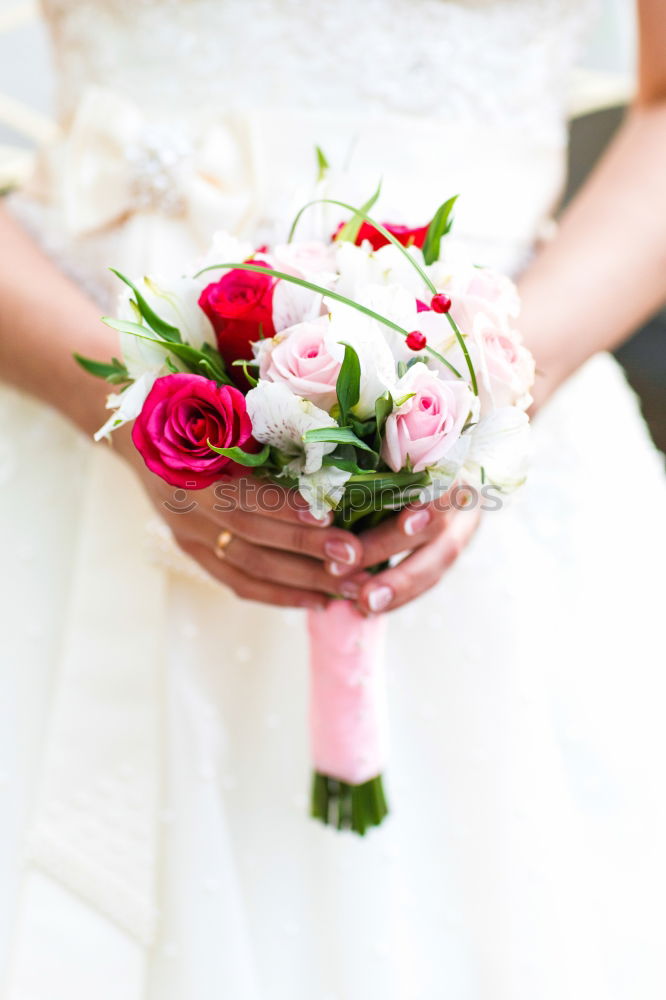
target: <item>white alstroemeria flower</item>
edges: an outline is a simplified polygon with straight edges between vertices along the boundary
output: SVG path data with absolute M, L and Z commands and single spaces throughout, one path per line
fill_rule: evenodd
M 366 288 L 369 284 L 379 283 L 378 275 L 372 252 L 368 252 L 366 248 L 357 246 L 346 240 L 335 244 L 336 266 L 338 277 L 336 289 L 339 293 L 349 298 L 356 300 L 361 289 Z
M 399 285 L 380 285 L 374 284 L 360 290 L 358 301 L 365 306 L 409 332 L 420 329 L 420 317 L 425 314 L 418 314 L 416 299 L 408 290 Z M 407 362 L 415 357 L 414 352 L 406 345 L 406 337 L 379 321 L 371 321 L 391 351 L 395 360 Z
M 136 418 L 142 410 L 144 403 L 158 376 L 148 371 L 119 393 L 111 394 L 107 397 L 106 407 L 114 411 L 105 423 L 94 435 L 94 440 L 98 441 L 105 437 L 109 437 L 111 432 L 126 423 Z
M 275 285 L 272 302 L 272 317 L 274 328 L 278 334 L 285 330 L 304 322 L 313 321 L 322 315 L 323 299 L 322 295 L 285 280 L 279 280 Z
M 452 487 L 459 475 L 468 455 L 471 442 L 471 429 L 463 433 L 447 455 L 428 469 L 431 480 L 430 484 L 421 491 L 419 498 L 420 503 L 429 503 L 445 493 Z
M 323 466 L 318 472 L 299 476 L 299 491 L 308 503 L 311 511 L 315 516 L 321 519 L 331 510 L 335 509 L 343 495 L 346 484 L 352 473 L 331 466 Z
M 392 391 L 397 379 L 395 359 L 386 338 L 380 330 L 380 324 L 351 307 L 333 300 L 325 300 L 330 314 L 330 324 L 326 339 L 327 353 L 342 363 L 345 350 L 344 345 L 349 344 L 358 354 L 361 372 L 359 401 L 352 411 L 361 419 L 366 419 L 374 414 L 376 401 L 388 390 Z
M 339 275 L 336 289 L 349 298 L 358 299 L 361 291 L 371 285 L 383 286 L 388 285 L 399 285 L 415 299 L 429 300 L 429 294 L 423 281 L 417 271 L 401 251 L 392 244 L 388 244 L 375 251 L 364 245 L 359 247 L 346 241 L 335 244 L 336 262 Z M 423 269 L 424 264 L 421 250 L 412 246 L 407 251 Z
M 375 276 L 374 280 L 378 283 L 399 285 L 417 299 L 428 302 L 432 296 L 420 275 L 406 257 L 404 252 L 400 250 L 393 244 L 389 243 L 372 254 Z M 405 250 L 424 271 L 425 266 L 422 250 L 415 246 L 411 246 Z
M 463 470 L 463 479 L 478 486 L 483 482 L 494 486 L 503 493 L 511 493 L 525 481 L 530 458 L 530 434 L 529 419 L 524 411 L 515 407 L 500 407 L 481 419 L 477 425 L 470 430 L 471 439 Z
M 253 435 L 261 444 L 269 444 L 293 459 L 285 468 L 286 473 L 297 476 L 316 472 L 321 468 L 323 456 L 336 449 L 335 443 L 305 442 L 304 436 L 308 430 L 338 427 L 337 422 L 328 414 L 310 402 L 295 395 L 284 383 L 261 381 L 246 396 L 247 411 L 252 422 Z

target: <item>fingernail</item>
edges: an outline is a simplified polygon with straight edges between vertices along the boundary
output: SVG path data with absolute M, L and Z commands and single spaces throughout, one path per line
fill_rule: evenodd
M 299 510 L 297 513 L 299 520 L 309 525 L 320 527 L 327 527 L 332 523 L 333 517 L 332 513 L 329 512 L 321 518 L 316 517 L 310 510 Z
M 393 599 L 394 596 L 392 588 L 386 585 L 381 585 L 374 588 L 369 592 L 368 599 L 368 605 L 371 611 L 377 613 L 386 609 Z
M 339 588 L 342 596 L 350 600 L 355 600 L 358 598 L 361 588 L 359 583 L 351 580 L 347 580 L 342 583 Z
M 324 550 L 327 556 L 331 559 L 333 563 L 342 563 L 348 566 L 353 565 L 356 561 L 356 551 L 352 545 L 340 540 L 328 540 L 324 546 Z M 330 571 L 337 575 L 341 575 L 333 570 Z
M 304 609 L 313 610 L 322 610 L 326 607 L 326 602 L 320 599 L 316 598 L 304 598 L 301 603 L 301 605 Z
M 431 514 L 429 510 L 419 510 L 408 516 L 404 522 L 404 531 L 407 535 L 412 536 L 423 530 L 427 525 L 431 518 Z
M 349 572 L 349 566 L 334 562 L 326 563 L 326 568 L 329 573 L 335 576 L 342 576 Z

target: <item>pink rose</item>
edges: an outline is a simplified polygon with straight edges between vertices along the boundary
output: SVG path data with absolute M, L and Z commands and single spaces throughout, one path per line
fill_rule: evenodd
M 530 390 L 534 382 L 535 364 L 531 353 L 524 347 L 519 332 L 509 327 L 501 326 L 485 315 L 478 315 L 475 321 L 472 342 L 477 349 L 473 351 L 479 378 L 479 387 L 482 404 L 495 408 L 505 406 L 517 406 L 525 410 L 531 403 Z
M 309 400 L 322 409 L 330 410 L 336 401 L 336 384 L 341 365 L 328 351 L 325 338 L 330 326 L 328 316 L 313 321 L 301 323 L 284 331 L 271 340 L 257 345 L 260 365 L 259 376 L 269 381 L 284 383 L 297 395 Z
M 228 373 L 243 389 L 248 387 L 241 368 L 232 366 L 235 360 L 252 358 L 252 342 L 264 337 L 272 337 L 275 332 L 273 321 L 273 298 L 276 280 L 268 275 L 235 269 L 227 272 L 219 281 L 209 284 L 202 292 L 199 299 L 199 305 L 208 317 L 215 331 L 218 349 L 227 366 Z M 268 266 L 264 260 L 258 259 L 251 261 L 261 266 Z
M 414 472 L 421 472 L 434 465 L 448 454 L 458 440 L 469 414 L 474 405 L 474 399 L 466 382 L 456 379 L 442 380 L 421 362 L 411 367 L 395 388 L 394 397 L 398 399 L 408 394 L 413 394 L 390 414 L 385 424 L 382 457 L 395 473 L 406 468 L 409 461 Z
M 224 475 L 237 471 L 238 467 L 231 460 L 212 451 L 208 446 L 208 441 L 219 447 L 243 446 L 249 443 L 256 447 L 251 437 L 252 425 L 246 410 L 245 398 L 239 390 L 228 386 L 221 386 L 200 375 L 181 373 L 157 378 L 132 428 L 132 440 L 150 470 L 173 486 L 190 489 L 200 489 L 212 484 Z
M 454 273 L 450 282 L 444 281 L 443 289 L 450 297 L 452 302 L 450 314 L 462 331 L 468 334 L 472 330 L 476 316 L 480 313 L 489 316 L 497 322 L 506 325 L 520 313 L 520 302 L 516 287 L 510 279 L 488 268 L 466 268 Z

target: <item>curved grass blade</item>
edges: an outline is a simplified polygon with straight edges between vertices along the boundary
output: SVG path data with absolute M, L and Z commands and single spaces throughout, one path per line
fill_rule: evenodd
M 427 274 L 402 243 L 381 224 L 372 218 L 364 211 L 348 204 L 334 199 L 316 199 L 309 202 L 300 209 L 292 225 L 289 236 L 290 243 L 301 217 L 307 209 L 318 204 L 331 204 L 353 212 L 360 218 L 367 222 L 382 235 L 402 253 L 419 275 L 433 296 L 437 294 L 437 288 Z M 478 396 L 478 390 L 476 374 L 463 337 L 451 315 L 447 312 L 446 317 L 456 337 L 463 353 L 469 372 L 474 394 Z M 448 362 L 437 354 L 438 359 L 443 362 L 460 377 Z M 442 206 L 441 212 L 449 202 L 454 202 L 458 195 Z M 426 347 L 430 354 L 435 353 L 431 348 Z
M 222 263 L 208 266 L 196 273 L 194 277 L 211 270 L 229 269 L 245 270 L 268 275 L 274 278 L 290 282 L 347 305 L 394 330 L 406 338 L 409 332 L 397 324 L 371 309 L 337 292 L 319 285 L 283 272 L 247 263 Z M 440 354 L 432 348 L 426 346 L 425 350 L 447 367 L 457 378 L 463 378 L 459 371 Z

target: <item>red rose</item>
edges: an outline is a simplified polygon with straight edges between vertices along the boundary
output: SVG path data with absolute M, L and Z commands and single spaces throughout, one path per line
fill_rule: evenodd
M 162 377 L 156 380 L 132 429 L 132 440 L 150 470 L 173 486 L 190 489 L 202 489 L 238 468 L 231 460 L 212 451 L 208 446 L 208 441 L 219 447 L 241 447 L 251 440 L 252 425 L 246 410 L 245 397 L 237 388 L 222 386 L 200 375 L 179 373 Z
M 230 376 L 244 389 L 248 386 L 241 369 L 232 367 L 233 362 L 238 359 L 251 359 L 253 355 L 251 343 L 262 338 L 274 337 L 275 331 L 272 315 L 273 294 L 276 280 L 268 275 L 236 269 L 228 272 L 218 281 L 207 286 L 200 295 L 199 304 L 212 323 L 216 336 L 219 351 L 226 364 Z M 264 261 L 256 260 L 257 265 L 267 266 Z
M 423 246 L 429 225 L 413 228 L 402 225 L 383 222 L 382 224 L 403 246 L 410 246 L 414 245 L 419 248 Z M 363 222 L 355 241 L 356 245 L 360 245 L 365 241 L 369 242 L 375 251 L 391 242 L 369 223 Z M 341 224 L 335 234 L 339 233 L 345 224 Z

